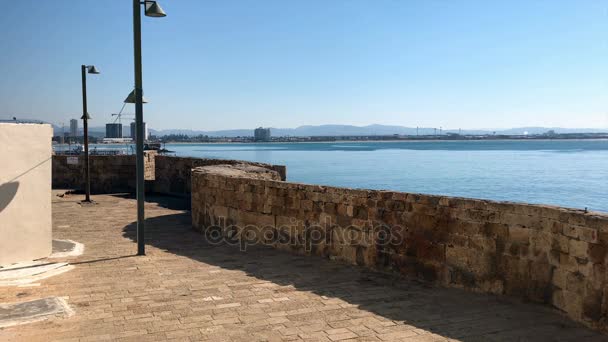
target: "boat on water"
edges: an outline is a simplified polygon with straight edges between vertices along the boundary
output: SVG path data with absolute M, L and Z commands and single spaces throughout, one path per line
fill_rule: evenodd
M 171 153 L 175 152 L 173 151 L 168 150 L 161 145 L 161 143 L 155 142 L 153 143 L 145 143 L 144 146 L 144 150 L 152 150 L 157 151 L 162 154 L 165 153 Z

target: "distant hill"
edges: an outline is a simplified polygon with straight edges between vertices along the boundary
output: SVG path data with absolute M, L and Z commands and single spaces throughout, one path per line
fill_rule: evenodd
M 295 128 L 270 128 L 272 136 L 358 136 L 391 135 L 395 134 L 404 135 L 425 135 L 440 134 L 440 128 L 412 127 L 374 124 L 365 126 L 343 125 L 327 125 L 306 125 Z M 478 129 L 474 130 L 466 129 L 441 129 L 442 134 L 453 133 L 459 133 L 469 135 L 488 135 L 492 134 L 501 135 L 541 134 L 551 130 L 557 133 L 608 133 L 608 128 L 571 128 L 549 127 L 520 127 L 507 129 L 486 130 Z M 254 128 L 249 129 L 239 129 L 208 131 L 183 129 L 167 129 L 161 130 L 149 129 L 150 134 L 158 136 L 173 134 L 181 134 L 190 136 L 205 135 L 213 137 L 222 137 L 253 136 Z M 105 126 L 90 126 L 89 135 L 97 137 L 105 137 Z M 61 135 L 62 131 L 68 132 L 70 128 L 53 125 L 54 135 Z M 130 133 L 130 127 L 123 124 L 123 134 L 128 137 Z M 82 122 L 79 120 L 79 131 L 82 132 Z M 43 122 L 39 120 L 29 120 L 19 119 L 23 121 Z
M 344 125 L 329 124 L 325 125 L 306 125 L 295 128 L 271 128 L 271 136 L 358 136 L 391 135 L 395 134 L 404 135 L 431 135 L 440 133 L 440 128 L 424 127 L 408 127 L 404 126 L 375 124 L 364 126 Z M 455 128 L 441 130 L 442 134 L 453 133 L 459 133 L 469 135 L 487 135 L 491 134 L 504 135 L 541 134 L 551 130 L 558 134 L 577 133 L 608 133 L 608 128 L 572 128 L 550 127 L 521 127 L 505 129 L 461 129 Z M 158 136 L 173 134 L 181 134 L 190 136 L 205 135 L 213 137 L 222 137 L 253 136 L 254 128 L 207 131 L 186 129 L 168 129 L 158 130 L 149 128 L 150 134 Z M 90 126 L 89 135 L 97 137 L 105 137 L 105 126 Z M 63 132 L 69 132 L 69 126 L 62 127 L 52 124 L 55 135 L 59 135 Z M 123 136 L 130 136 L 130 126 L 123 124 Z M 17 118 L 21 121 L 45 123 L 44 121 L 31 119 Z M 10 122 L 13 117 L 0 117 L 0 121 Z M 79 119 L 79 133 L 82 133 L 82 121 Z
M 271 134 L 274 136 L 352 136 L 363 135 L 367 136 L 378 135 L 390 135 L 394 134 L 405 135 L 424 135 L 439 134 L 441 130 L 427 127 L 421 127 L 417 129 L 413 127 L 382 125 L 375 124 L 366 126 L 342 125 L 321 125 L 317 126 L 307 125 L 294 128 L 271 128 Z M 496 130 L 474 130 L 462 129 L 460 133 L 473 135 L 494 134 L 516 135 L 521 134 L 541 134 L 551 130 L 557 133 L 603 133 L 608 132 L 608 128 L 604 129 L 582 128 L 570 129 L 572 128 L 546 127 L 520 127 L 518 128 Z M 241 129 L 210 131 L 179 129 L 174 129 L 158 130 L 150 129 L 151 134 L 159 136 L 171 134 L 182 134 L 190 136 L 202 135 L 206 135 L 214 137 L 224 137 L 253 136 L 253 128 L 251 129 Z M 458 129 L 442 129 L 443 134 L 450 133 L 459 133 Z

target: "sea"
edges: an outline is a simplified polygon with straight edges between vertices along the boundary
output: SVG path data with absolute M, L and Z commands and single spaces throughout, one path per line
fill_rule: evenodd
M 478 141 L 414 141 L 380 142 L 250 143 L 166 144 L 165 148 L 171 151 L 173 155 L 183 156 L 234 159 L 286 165 L 288 181 L 353 188 L 376 189 L 519 202 L 553 205 L 595 211 L 608 212 L 608 140 L 482 140 Z M 96 145 L 101 149 L 109 145 Z

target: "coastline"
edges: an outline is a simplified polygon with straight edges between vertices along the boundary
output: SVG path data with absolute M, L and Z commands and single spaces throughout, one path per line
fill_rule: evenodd
M 310 144 L 333 143 L 380 143 L 384 142 L 391 143 L 401 142 L 405 143 L 424 142 L 493 142 L 516 141 L 520 142 L 529 141 L 608 141 L 608 138 L 535 138 L 517 139 L 502 138 L 498 139 L 395 139 L 359 140 L 334 140 L 312 141 L 276 141 L 264 142 L 242 141 L 228 141 L 206 142 L 185 142 L 179 141 L 177 142 L 167 141 L 162 144 L 182 145 L 197 144 L 203 145 L 230 144 Z M 134 145 L 134 143 L 96 143 L 90 145 L 100 145 L 117 146 Z M 53 146 L 69 146 L 69 144 L 53 144 Z

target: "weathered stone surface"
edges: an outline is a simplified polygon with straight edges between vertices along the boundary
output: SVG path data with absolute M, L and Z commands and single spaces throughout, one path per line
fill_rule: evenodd
M 594 327 L 607 329 L 608 301 L 601 290 L 608 286 L 605 273 L 608 245 L 608 216 L 555 207 L 383 191 L 359 190 L 282 182 L 275 178 L 261 180 L 258 172 L 239 171 L 233 175 L 214 167 L 192 172 L 192 211 L 193 227 L 204 232 L 210 222 L 219 222 L 215 208 L 227 208 L 232 213 L 228 221 L 238 229 L 242 226 L 259 226 L 277 230 L 280 241 L 257 238 L 257 242 L 301 254 L 314 254 L 356 265 L 395 272 L 444 285 L 518 297 L 551 305 L 575 319 Z M 311 231 L 323 238 L 313 240 Z
M 146 191 L 181 196 L 190 198 L 191 180 L 191 169 L 202 166 L 221 165 L 247 165 L 265 168 L 277 173 L 281 181 L 286 179 L 286 166 L 233 160 L 227 160 L 200 158 L 192 158 L 158 155 L 156 151 L 145 151 L 144 160 L 144 169 L 146 184 Z M 124 192 L 134 192 L 136 187 L 136 176 L 135 155 L 100 156 L 94 155 L 90 157 L 91 190 L 94 194 Z M 54 155 L 52 163 L 52 185 L 54 189 L 70 189 L 83 190 L 85 183 L 84 156 L 76 156 Z M 226 189 L 235 190 L 231 183 L 227 185 L 222 184 Z M 72 161 L 77 160 L 76 164 L 68 163 L 68 158 Z
M 228 165 L 230 164 L 221 164 L 212 166 L 198 167 L 193 169 L 192 172 L 201 173 L 206 173 L 220 175 L 226 177 L 247 177 L 252 179 L 271 180 L 281 180 L 279 173 L 273 170 L 254 165 L 242 164 Z
M 190 196 L 191 188 L 191 170 L 196 167 L 218 165 L 228 165 L 245 164 L 267 168 L 277 172 L 282 180 L 286 180 L 286 167 L 281 165 L 272 165 L 268 164 L 233 160 L 179 157 L 158 155 L 155 159 L 155 174 L 154 191 L 160 193 L 166 194 Z
M 135 155 L 121 155 L 111 156 L 91 155 L 89 159 L 91 183 L 91 193 L 98 193 L 134 192 L 136 185 L 136 176 Z M 84 190 L 85 186 L 85 173 L 84 156 L 76 156 L 54 155 L 52 159 L 52 187 L 56 189 L 69 189 Z M 155 151 L 147 151 L 144 158 L 145 174 L 146 181 L 150 181 L 154 180 L 155 174 L 154 169 Z M 68 160 L 78 162 L 75 164 L 68 163 Z

